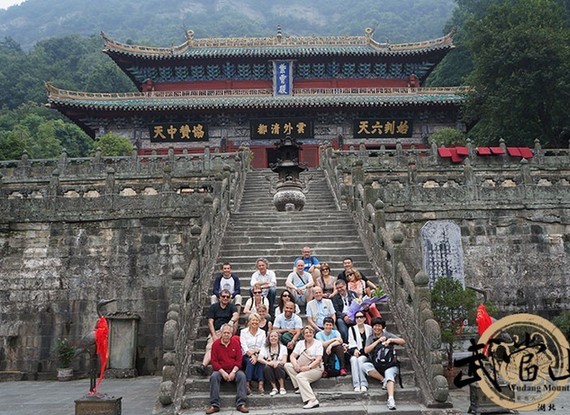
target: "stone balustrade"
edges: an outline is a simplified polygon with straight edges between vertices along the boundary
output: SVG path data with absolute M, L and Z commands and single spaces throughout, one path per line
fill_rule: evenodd
M 527 295 L 544 296 L 526 302 L 526 307 L 538 307 L 545 302 L 565 305 L 569 300 L 563 296 L 554 300 L 544 287 L 531 283 L 515 272 L 498 280 L 487 264 L 495 258 L 494 268 L 507 272 L 513 262 L 529 261 L 528 268 L 536 272 L 548 272 L 547 268 L 536 265 L 539 254 L 524 254 L 525 249 L 535 249 L 554 263 L 564 262 L 561 245 L 567 246 L 567 240 L 560 237 L 570 222 L 570 153 L 568 149 L 544 150 L 536 142 L 533 159 L 528 160 L 506 156 L 494 157 L 476 157 L 469 143 L 469 156 L 459 165 L 438 156 L 437 149 L 404 149 L 400 146 L 392 150 L 368 150 L 364 148 L 336 151 L 327 146 L 321 148 L 321 166 L 325 171 L 334 194 L 341 207 L 350 211 L 357 222 L 372 262 L 387 293 L 400 332 L 406 338 L 424 400 L 429 405 L 446 405 L 448 398 L 447 380 L 443 376 L 440 329 L 433 317 L 430 302 L 429 278 L 422 268 L 419 230 L 426 221 L 450 219 L 460 224 L 464 242 L 472 252 L 466 267 L 474 285 L 497 284 L 494 294 L 507 311 L 514 291 L 519 298 Z M 506 230 L 513 235 L 513 259 L 503 255 L 503 248 L 492 244 L 505 234 Z M 517 284 L 526 285 L 528 289 L 511 286 L 503 295 L 504 285 L 517 280 Z M 562 274 L 561 285 L 556 284 L 558 293 L 567 291 Z

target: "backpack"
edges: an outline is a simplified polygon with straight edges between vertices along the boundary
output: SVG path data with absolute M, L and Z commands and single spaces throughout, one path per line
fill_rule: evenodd
M 327 372 L 328 376 L 326 377 L 336 377 L 340 375 L 340 363 L 335 353 L 331 353 L 330 355 L 325 354 L 323 359 L 324 363 L 324 370 Z
M 375 369 L 383 376 L 386 370 L 391 367 L 397 366 L 399 370 L 398 371 L 399 384 L 403 388 L 401 376 L 399 372 L 400 370 L 400 363 L 397 357 L 397 352 L 391 344 L 387 348 L 381 344 L 376 347 L 371 358 L 373 364 Z

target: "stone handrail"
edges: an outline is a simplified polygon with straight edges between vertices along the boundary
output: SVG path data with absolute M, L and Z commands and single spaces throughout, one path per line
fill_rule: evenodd
M 251 161 L 251 152 L 244 146 L 239 152 L 239 168 L 233 169 L 225 168 L 212 198 L 205 200 L 203 215 L 201 219 L 202 226 L 196 226 L 191 230 L 195 238 L 192 242 L 192 260 L 184 276 L 179 299 L 170 306 L 163 333 L 164 355 L 163 359 L 164 367 L 159 393 L 159 401 L 162 406 L 169 407 L 168 412 L 179 413 L 184 395 L 185 384 L 192 358 L 194 343 L 203 313 L 203 305 L 210 302 L 205 300 L 211 287 L 211 281 L 223 234 L 231 212 L 238 206 L 245 183 L 245 177 Z
M 404 250 L 402 244 L 404 237 L 398 232 L 391 234 L 385 227 L 384 204 L 376 199 L 370 201 L 371 192 L 370 183 L 365 184 L 362 158 L 352 160 L 352 170 L 348 173 L 343 156 L 329 148 L 321 148 L 321 164 L 331 184 L 336 197 L 342 200 L 342 206 L 352 212 L 362 235 L 374 268 L 389 296 L 389 302 L 399 329 L 407 341 L 408 349 L 416 375 L 416 380 L 425 403 L 431 406 L 447 406 L 449 392 L 446 378 L 442 376 L 443 370 L 441 350 L 441 334 L 439 326 L 433 319 L 429 301 L 428 277 L 423 273 L 418 273 L 413 281 L 403 262 Z M 350 174 L 350 179 L 344 176 Z
M 509 208 L 545 207 L 550 208 L 570 207 L 570 153 L 567 149 L 555 150 L 543 150 L 537 142 L 534 151 L 535 158 L 529 160 L 511 159 L 507 156 L 488 162 L 483 158 L 468 157 L 464 163 L 453 165 L 437 156 L 437 149 L 403 149 L 399 144 L 394 150 L 367 150 L 363 147 L 346 151 L 336 151 L 326 146 L 321 148 L 321 165 L 325 171 L 333 190 L 343 209 L 349 210 L 355 218 L 374 267 L 390 298 L 390 302 L 398 328 L 407 340 L 418 383 L 426 403 L 446 406 L 448 398 L 448 385 L 444 377 L 441 350 L 441 332 L 431 310 L 427 275 L 422 271 L 421 256 L 418 256 L 418 244 L 414 237 L 407 237 L 399 230 L 385 224 L 401 221 L 426 221 L 426 212 L 448 211 L 453 214 L 454 209 L 463 209 L 467 200 L 471 209 L 491 209 L 504 204 Z

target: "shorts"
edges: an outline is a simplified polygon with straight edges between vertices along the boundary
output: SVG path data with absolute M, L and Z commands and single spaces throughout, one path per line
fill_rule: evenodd
M 384 387 L 388 383 L 386 382 L 391 381 L 395 383 L 399 370 L 398 366 L 393 366 L 385 370 L 383 384 Z M 363 371 L 367 374 L 372 370 L 376 370 L 374 366 L 371 362 L 366 362 L 361 365 Z

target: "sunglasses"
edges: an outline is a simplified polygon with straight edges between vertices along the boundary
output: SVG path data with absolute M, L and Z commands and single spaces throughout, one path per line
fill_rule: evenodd
M 224 298 L 230 298 L 230 296 L 228 295 L 222 295 L 219 297 Z
M 291 296 L 289 294 L 285 294 L 281 296 L 284 297 L 282 298 L 289 297 Z
M 255 291 L 252 293 L 256 294 L 260 294 L 263 292 L 261 291 Z
M 362 315 L 357 315 L 354 317 L 359 318 L 364 318 L 364 316 Z

